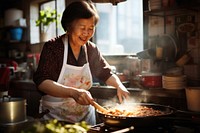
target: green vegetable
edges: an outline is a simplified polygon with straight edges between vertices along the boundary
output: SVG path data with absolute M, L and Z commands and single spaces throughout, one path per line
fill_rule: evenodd
M 90 128 L 90 127 L 85 121 L 79 122 L 81 123 L 69 124 L 64 124 L 60 122 L 56 119 L 52 120 L 50 120 L 46 123 L 44 124 L 40 122 L 35 123 L 32 127 L 28 129 L 21 132 L 22 133 L 87 133 L 87 132 Z

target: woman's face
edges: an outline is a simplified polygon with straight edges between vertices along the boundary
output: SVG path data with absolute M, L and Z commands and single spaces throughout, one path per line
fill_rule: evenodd
M 74 22 L 72 29 L 72 30 L 69 35 L 69 37 L 70 45 L 79 46 L 81 46 L 87 43 L 88 40 L 94 35 L 95 29 L 95 21 L 94 17 L 92 17 L 88 19 L 78 19 L 78 20 Z

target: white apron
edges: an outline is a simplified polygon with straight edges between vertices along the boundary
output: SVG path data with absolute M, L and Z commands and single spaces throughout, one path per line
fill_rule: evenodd
M 76 102 L 73 98 L 63 98 L 55 97 L 48 95 L 46 95 L 42 97 L 40 104 L 40 112 L 41 112 L 47 109 L 51 112 L 47 114 L 42 118 L 47 119 L 53 119 L 55 118 L 59 120 L 64 120 L 66 121 L 75 123 L 76 122 L 85 121 L 89 123 L 87 124 L 94 125 L 96 124 L 95 111 L 95 109 L 90 105 L 81 105 Z M 87 63 L 85 64 L 81 67 L 70 65 L 67 64 L 68 50 L 68 41 L 67 37 L 64 37 L 63 40 L 65 46 L 64 50 L 64 54 L 63 65 L 57 82 L 64 85 L 77 88 L 88 90 L 91 88 L 92 84 L 92 77 L 89 66 L 88 60 L 87 51 L 85 51 L 86 53 L 86 57 Z M 88 50 L 86 48 L 85 46 L 85 50 Z

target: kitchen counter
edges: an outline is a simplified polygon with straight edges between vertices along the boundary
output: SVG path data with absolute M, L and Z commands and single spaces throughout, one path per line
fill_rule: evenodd
M 131 99 L 135 102 L 144 102 L 160 104 L 169 105 L 174 107 L 178 109 L 186 109 L 186 104 L 185 91 L 184 89 L 180 90 L 168 90 L 160 88 L 161 89 L 150 89 L 130 88 L 126 88 L 130 91 L 131 95 Z M 10 85 L 9 94 L 14 97 L 22 97 L 27 99 L 27 114 L 30 116 L 35 116 L 38 111 L 39 105 L 39 101 L 42 95 L 36 88 L 36 86 L 32 80 L 12 80 L 11 82 L 10 80 Z M 99 103 L 103 102 L 100 100 L 108 100 L 117 99 L 116 96 L 116 89 L 110 86 L 93 86 L 90 90 L 91 94 Z
M 184 89 L 178 90 L 169 90 L 161 88 L 142 89 L 138 88 L 127 88 L 130 92 L 132 97 L 133 96 L 138 94 L 141 95 L 152 96 L 167 97 L 185 98 L 185 91 Z M 115 96 L 116 94 L 116 89 L 114 87 L 110 86 L 102 86 L 94 85 L 90 90 L 90 91 L 96 99 L 97 98 L 104 99 L 108 99 Z M 16 87 L 20 90 L 25 90 L 36 91 L 36 87 L 33 81 L 31 80 L 13 80 L 10 82 L 11 88 L 11 90 Z M 99 95 L 100 94 L 102 95 Z
M 184 89 L 178 90 L 169 90 L 161 88 L 151 89 L 130 88 L 129 88 L 126 88 L 129 90 L 131 98 L 131 101 L 136 102 L 144 102 L 151 103 L 160 104 L 168 106 L 171 106 L 177 109 L 186 110 L 187 110 L 186 98 L 185 91 Z M 107 100 L 109 101 L 117 99 L 116 96 L 116 89 L 112 87 L 108 86 L 93 86 L 90 90 L 92 96 L 98 100 L 99 99 L 104 99 L 104 101 L 102 103 L 106 102 L 105 100 Z M 102 101 L 98 101 L 99 103 Z
M 126 88 L 130 91 L 131 95 L 131 96 L 140 95 L 152 96 L 165 97 L 172 97 L 181 98 L 185 98 L 185 91 L 184 89 L 178 90 L 169 90 L 161 88 L 157 88 L 153 89 L 155 88 L 148 89 L 132 88 Z M 116 89 L 114 87 L 108 86 L 93 86 L 90 90 L 90 92 L 95 96 L 93 97 L 103 98 L 101 99 L 106 99 L 112 97 L 114 97 L 116 93 Z M 101 94 L 103 95 L 98 95 Z

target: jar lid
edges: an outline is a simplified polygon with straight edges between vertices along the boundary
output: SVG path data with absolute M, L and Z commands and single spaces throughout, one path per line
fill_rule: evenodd
M 151 72 L 142 72 L 142 76 L 162 76 L 162 74 L 161 73 Z

